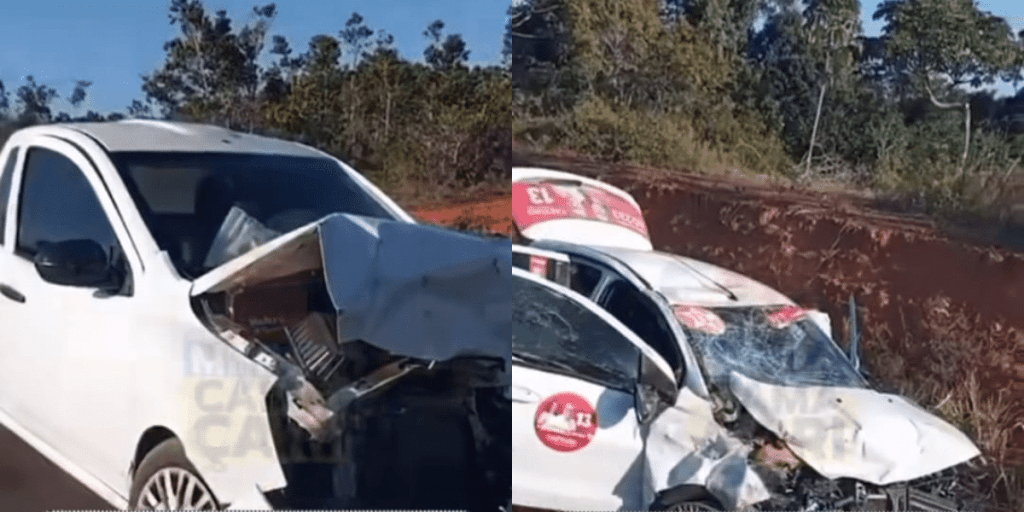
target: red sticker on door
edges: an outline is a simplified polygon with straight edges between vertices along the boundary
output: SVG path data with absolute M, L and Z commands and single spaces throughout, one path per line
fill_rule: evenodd
M 561 452 L 571 452 L 579 450 L 585 447 L 591 442 L 597 431 L 598 420 L 594 407 L 583 398 L 573 393 L 559 393 L 544 400 L 537 409 L 535 420 L 535 430 L 542 443 L 551 449 Z

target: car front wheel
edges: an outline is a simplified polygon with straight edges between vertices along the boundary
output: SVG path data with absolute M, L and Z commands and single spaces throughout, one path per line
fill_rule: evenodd
M 160 443 L 145 456 L 140 464 L 133 480 L 129 500 L 129 508 L 143 510 L 216 510 L 220 508 L 212 492 L 185 455 L 183 447 L 177 439 L 171 438 Z

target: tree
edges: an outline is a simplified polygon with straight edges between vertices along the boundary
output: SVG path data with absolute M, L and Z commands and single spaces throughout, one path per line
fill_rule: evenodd
M 206 11 L 201 0 L 172 0 L 169 14 L 170 24 L 179 26 L 181 35 L 163 45 L 168 58 L 159 69 L 143 77 L 143 89 L 148 99 L 160 107 L 165 116 L 180 111 L 191 117 L 224 123 L 231 126 L 239 121 L 248 121 L 250 128 L 254 121 L 256 96 L 261 76 L 258 60 L 270 25 L 276 14 L 275 3 L 253 8 L 254 21 L 235 32 L 225 10 L 218 11 L 212 18 Z
M 509 16 L 503 40 L 503 58 L 511 73 L 515 85 L 523 89 L 549 81 L 555 70 L 565 65 L 569 55 L 570 40 L 567 8 L 564 0 L 526 0 L 510 5 L 507 12 Z
M 348 53 L 351 59 L 351 68 L 354 69 L 357 65 L 360 59 L 364 58 L 364 50 L 370 45 L 369 41 L 375 32 L 364 23 L 364 19 L 358 12 L 353 12 L 349 19 L 345 22 L 345 28 L 339 32 L 340 39 L 345 45 Z
M 70 96 L 67 98 L 72 107 L 77 110 L 85 100 L 87 95 L 87 90 L 92 84 L 92 82 L 87 80 L 76 80 L 75 85 Z M 90 114 L 97 114 L 90 110 L 83 119 L 88 120 L 94 120 L 90 118 Z
M 464 66 L 470 53 L 465 42 L 459 34 L 450 34 L 445 37 L 442 31 L 445 25 L 442 20 L 434 20 L 422 34 L 432 42 L 424 51 L 425 61 L 436 70 L 445 71 Z
M 962 175 L 970 148 L 971 134 L 970 100 L 953 100 L 962 85 L 978 86 L 993 83 L 997 77 L 1014 71 L 1020 57 L 1020 45 L 1006 21 L 978 8 L 973 0 L 886 0 L 880 4 L 872 18 L 885 20 L 883 34 L 888 56 L 901 71 L 908 74 L 912 84 L 927 96 L 933 105 L 941 109 L 964 108 L 964 146 L 957 175 Z
M 693 26 L 709 35 L 721 58 L 727 55 L 736 58 L 741 58 L 745 52 L 754 23 L 760 13 L 766 9 L 765 2 L 757 0 L 666 0 L 661 13 L 670 20 L 684 19 Z
M 17 101 L 21 108 L 20 117 L 23 122 L 36 123 L 50 122 L 52 117 L 51 102 L 59 96 L 54 88 L 36 82 L 33 76 L 29 74 L 26 78 L 26 84 L 18 88 L 16 93 Z
M 128 117 L 135 118 L 145 119 L 154 117 L 153 116 L 152 106 L 150 102 L 144 102 L 136 99 L 126 108 Z
M 764 92 L 756 108 L 780 134 L 791 157 L 802 161 L 809 171 L 815 158 L 825 156 L 828 163 L 839 163 L 849 169 L 870 160 L 872 144 L 870 125 L 881 109 L 862 76 L 862 41 L 858 2 L 851 0 L 781 0 L 773 3 L 763 27 L 752 39 L 749 50 L 749 61 L 755 70 L 756 78 L 748 89 Z
M 2 80 L 0 80 L 0 113 L 6 114 L 9 108 L 10 104 L 10 100 L 9 93 L 6 89 Z
M 860 15 L 858 0 L 806 0 L 806 7 L 803 13 L 805 21 L 805 30 L 812 59 L 822 64 L 821 69 L 822 79 L 819 84 L 820 90 L 807 157 L 807 172 L 810 172 L 820 118 L 827 88 L 836 84 L 850 84 L 858 66 L 860 49 L 859 38 L 861 31 L 859 19 Z

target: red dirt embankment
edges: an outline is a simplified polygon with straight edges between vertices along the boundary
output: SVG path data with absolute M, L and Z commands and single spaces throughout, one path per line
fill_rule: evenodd
M 494 197 L 487 199 L 462 204 L 450 205 L 426 206 L 415 209 L 414 215 L 423 221 L 463 229 L 469 229 L 510 235 L 513 231 L 513 222 L 511 216 L 511 195 Z

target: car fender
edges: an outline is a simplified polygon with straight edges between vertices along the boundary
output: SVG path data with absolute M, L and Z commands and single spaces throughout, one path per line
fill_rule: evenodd
M 659 493 L 685 485 L 701 486 L 709 491 L 727 510 L 744 509 L 772 497 L 763 482 L 748 464 L 749 447 L 734 437 L 714 420 L 711 404 L 684 387 L 680 392 L 675 404 L 668 408 L 649 425 L 645 454 L 650 472 L 649 488 L 645 489 L 645 497 L 650 501 Z
M 246 407 L 206 416 L 207 420 L 190 418 L 182 430 L 175 430 L 184 434 L 182 441 L 188 457 L 214 492 L 221 504 L 228 504 L 252 495 L 254 487 L 263 490 L 271 490 L 285 487 L 287 483 L 275 448 L 268 418 L 266 403 L 264 399 L 277 378 L 259 367 L 253 374 L 234 382 L 225 382 L 223 389 L 233 385 L 244 389 L 240 392 L 249 395 L 244 401 L 260 396 L 261 400 L 252 400 Z
M 268 415 L 266 396 L 278 377 L 210 332 L 193 315 L 184 328 L 153 329 L 150 333 L 179 332 L 178 343 L 151 343 L 145 352 L 146 358 L 140 362 L 151 371 L 137 384 L 153 389 L 153 396 L 165 398 L 138 403 L 139 417 L 149 420 L 138 427 L 139 434 L 156 425 L 168 429 L 180 440 L 187 456 L 222 504 L 228 504 L 251 494 L 255 485 L 266 491 L 285 487 L 286 483 L 275 446 Z

